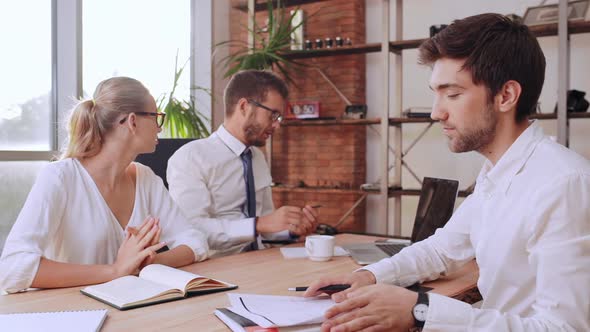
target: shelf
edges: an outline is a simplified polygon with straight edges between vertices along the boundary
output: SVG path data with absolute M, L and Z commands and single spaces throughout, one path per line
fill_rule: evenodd
M 288 119 L 281 123 L 281 126 L 323 126 L 346 125 L 375 125 L 381 122 L 379 118 L 373 118 L 369 119 L 345 119 L 323 120 L 304 120 Z M 394 117 L 389 119 L 389 125 L 393 126 L 405 123 L 428 123 L 439 122 L 428 117 Z M 548 120 L 557 119 L 556 113 L 537 113 L 530 116 L 529 119 Z M 590 118 L 590 112 L 582 112 L 580 113 L 568 113 L 568 119 L 573 119 Z
M 381 43 L 370 43 L 348 46 L 317 49 L 294 51 L 286 51 L 280 54 L 284 57 L 291 60 L 315 58 L 333 56 L 344 55 L 363 54 L 381 52 Z M 410 49 L 416 49 L 428 38 L 394 41 L 390 42 L 390 52 L 398 53 L 403 50 Z M 535 36 L 540 37 L 557 35 L 557 24 L 548 24 L 530 27 Z M 573 34 L 590 32 L 590 21 L 569 22 L 569 33 Z
M 395 117 L 389 119 L 389 125 L 393 126 L 404 123 L 424 123 L 439 122 L 436 120 L 434 120 L 428 117 L 415 117 L 411 118 L 407 117 Z M 554 113 L 536 113 L 528 117 L 530 119 L 547 120 L 557 119 L 557 115 Z M 574 112 L 575 113 L 568 113 L 568 119 L 573 119 L 590 118 L 590 112 L 582 112 L 578 113 Z
M 287 51 L 281 54 L 286 58 L 291 60 L 343 55 L 361 54 L 381 52 L 381 43 L 370 43 L 366 44 L 348 46 L 318 49 L 295 51 Z M 408 49 L 417 49 L 427 38 L 407 40 L 395 41 L 390 42 L 390 52 L 399 52 Z M 535 36 L 540 37 L 557 35 L 557 24 L 546 24 L 537 26 L 529 27 Z M 590 32 L 590 21 L 569 22 L 569 33 L 573 34 Z
M 420 39 L 403 40 L 399 41 L 391 41 L 390 44 L 390 52 L 396 52 L 407 49 L 414 49 L 419 47 L 427 38 L 422 38 Z
M 557 35 L 558 25 L 557 23 L 547 24 L 528 27 L 533 33 L 536 37 L 555 36 Z M 586 33 L 590 32 L 590 21 L 570 21 L 568 24 L 568 30 L 569 34 L 573 34 Z
M 307 120 L 287 119 L 281 123 L 281 126 L 322 126 L 345 125 L 369 125 L 380 124 L 380 119 L 376 118 L 371 119 L 345 119 L 323 120 Z
M 364 194 L 364 192 L 360 190 L 350 189 L 333 188 L 315 187 L 290 187 L 279 185 L 272 187 L 273 192 L 315 192 L 333 194 Z
M 545 120 L 557 119 L 557 117 L 556 113 L 537 113 L 532 115 L 528 118 L 532 119 Z M 572 113 L 567 113 L 567 118 L 570 119 L 590 118 L 590 113 L 586 112 L 574 112 Z
M 284 57 L 291 60 L 313 58 L 332 56 L 343 55 L 363 54 L 370 53 L 379 52 L 381 49 L 381 43 L 372 43 L 370 44 L 363 44 L 347 46 L 327 48 L 315 49 L 308 50 L 288 51 L 281 54 Z
M 405 196 L 418 196 L 422 193 L 420 189 L 404 189 L 392 187 L 389 187 L 388 192 L 388 197 Z M 458 193 L 459 198 L 460 197 L 467 197 L 470 193 L 464 190 L 460 190 Z M 378 190 L 363 190 L 364 193 L 371 194 L 380 194 L 380 190 L 376 189 Z
M 389 125 L 391 126 L 403 123 L 424 123 L 439 122 L 436 120 L 434 120 L 429 117 L 392 117 L 394 118 L 389 118 Z
M 286 6 L 284 7 L 298 6 L 307 4 L 312 3 L 325 1 L 327 0 L 284 0 L 280 2 Z M 255 3 L 255 11 L 263 11 L 267 10 L 267 3 L 265 2 Z M 246 0 L 241 3 L 234 6 L 233 8 L 247 12 L 248 8 Z M 273 7 L 276 8 L 277 6 L 277 1 L 275 0 L 273 2 Z
M 396 190 L 394 189 L 389 191 L 389 197 L 396 196 L 420 196 L 422 190 L 418 189 L 398 189 Z M 464 190 L 459 190 L 458 195 L 458 197 L 466 197 L 471 193 Z
M 426 37 L 421 39 L 414 39 L 408 40 L 394 41 L 390 42 L 390 51 L 394 52 L 398 52 L 402 50 L 409 49 L 414 49 L 419 47 L 421 43 L 428 39 Z M 553 23 L 551 24 L 546 24 L 528 27 L 536 37 L 557 36 L 557 23 Z M 586 33 L 590 32 L 590 21 L 573 21 L 568 23 L 568 30 L 569 34 L 573 34 Z

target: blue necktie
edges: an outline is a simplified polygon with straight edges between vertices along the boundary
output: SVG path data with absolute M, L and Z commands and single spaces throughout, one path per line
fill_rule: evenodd
M 252 161 L 252 153 L 249 147 L 240 156 L 243 164 L 245 185 L 246 189 L 246 205 L 244 210 L 249 218 L 256 218 L 256 204 L 255 187 L 253 174 Z M 255 240 L 247 250 L 258 250 L 257 239 L 256 241 L 257 235 L 255 229 L 254 232 Z

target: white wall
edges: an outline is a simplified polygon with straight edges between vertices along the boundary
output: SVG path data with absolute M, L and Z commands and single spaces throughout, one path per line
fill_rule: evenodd
M 489 12 L 523 15 L 527 7 L 539 5 L 540 0 L 498 0 L 494 1 L 478 0 L 447 0 L 443 1 L 423 0 L 405 0 L 403 11 L 403 39 L 414 39 L 428 37 L 428 26 L 435 24 L 448 24 L 453 20 L 480 13 Z M 439 126 L 435 125 L 429 132 L 413 149 L 405 159 L 420 177 L 429 176 L 459 179 L 461 189 L 470 185 L 477 176 L 483 159 L 475 153 L 453 154 L 449 152 Z M 429 106 L 433 95 L 428 87 L 429 68 L 417 65 L 417 50 L 403 51 L 403 109 L 416 106 Z M 571 35 L 571 61 L 570 88 L 590 92 L 590 60 L 587 55 L 590 54 L 590 34 Z M 557 37 L 542 37 L 539 41 L 547 59 L 546 79 L 540 100 L 542 112 L 552 112 L 557 99 Z M 369 117 L 381 117 L 380 105 L 384 92 L 382 87 L 381 58 L 379 54 L 368 54 L 367 59 L 367 100 Z M 570 147 L 590 160 L 590 119 L 571 120 L 570 133 Z M 366 21 L 367 43 L 380 42 L 381 28 L 381 0 L 366 0 Z M 379 176 L 379 139 L 373 130 L 369 130 L 367 145 L 367 181 L 376 181 Z M 403 235 L 410 235 L 418 197 L 405 197 L 402 202 Z M 384 232 L 384 225 L 379 222 L 379 212 L 376 197 L 369 197 L 367 208 L 367 232 Z M 406 147 L 425 125 L 421 124 L 411 124 L 403 126 L 403 142 Z M 556 120 L 546 120 L 541 122 L 547 134 L 556 136 Z M 405 187 L 419 188 L 418 184 L 404 169 L 402 181 Z M 395 36 L 395 0 L 391 0 L 391 37 Z M 395 104 L 392 79 L 390 113 Z M 390 219 L 393 214 L 390 207 Z

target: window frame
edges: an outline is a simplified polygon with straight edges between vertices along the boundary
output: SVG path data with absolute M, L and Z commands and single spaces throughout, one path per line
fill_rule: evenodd
M 51 120 L 50 150 L 44 151 L 20 150 L 0 150 L 0 162 L 7 161 L 51 161 L 59 156 L 59 149 L 65 142 L 67 135 L 64 124 L 66 123 L 68 113 L 75 102 L 71 96 L 82 98 L 82 0 L 71 0 L 65 1 L 51 0 L 51 89 L 50 116 Z M 212 83 L 211 71 L 212 63 L 211 59 L 212 43 L 212 12 L 213 0 L 190 0 L 190 56 L 190 86 L 197 85 L 211 89 Z M 209 106 L 209 118 L 211 118 L 212 108 L 211 98 L 207 95 L 193 89 L 190 95 L 200 104 Z M 208 28 L 210 33 L 197 33 L 197 30 L 201 31 Z

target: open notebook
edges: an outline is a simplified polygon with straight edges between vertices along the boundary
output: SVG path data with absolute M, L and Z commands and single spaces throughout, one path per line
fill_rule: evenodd
M 142 269 L 138 277 L 130 276 L 121 277 L 106 283 L 86 287 L 80 291 L 86 295 L 110 305 L 120 310 L 125 310 L 184 298 L 189 296 L 206 294 L 226 290 L 236 289 L 238 286 L 159 264 L 151 264 Z
M 20 313 L 10 314 L 0 314 L 0 331 L 6 331 L 33 332 L 33 331 L 56 332 L 94 332 L 99 331 L 107 315 L 107 310 L 83 310 L 79 311 L 43 312 Z

